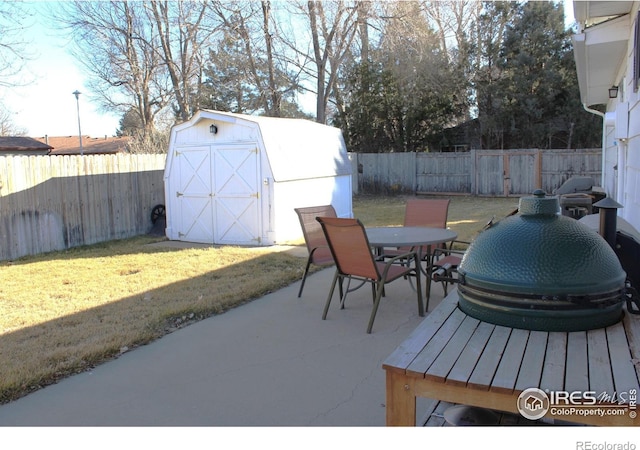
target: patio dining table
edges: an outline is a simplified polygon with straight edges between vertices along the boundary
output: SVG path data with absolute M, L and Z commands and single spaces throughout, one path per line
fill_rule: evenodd
M 393 247 L 420 247 L 427 248 L 431 246 L 452 241 L 457 238 L 457 233 L 449 229 L 440 228 L 400 226 L 401 227 L 366 227 L 367 236 L 371 245 L 376 248 Z
M 453 241 L 458 237 L 457 233 L 449 229 L 430 227 L 406 226 L 398 227 L 366 227 L 367 237 L 371 246 L 375 248 L 378 255 L 382 255 L 385 248 L 390 248 L 409 247 L 418 249 L 419 259 L 425 260 L 427 264 L 426 269 L 421 266 L 421 270 L 426 276 L 426 294 L 428 299 L 430 295 L 431 278 L 428 276 L 431 262 L 431 252 L 432 246 Z

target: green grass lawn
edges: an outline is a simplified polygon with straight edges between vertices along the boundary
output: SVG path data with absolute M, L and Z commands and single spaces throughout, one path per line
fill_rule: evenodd
M 229 246 L 216 246 L 193 248 L 173 248 L 157 245 L 162 238 L 142 236 L 136 238 L 109 242 L 10 261 L 1 261 L 0 310 L 0 403 L 8 402 L 72 374 L 84 371 L 136 346 L 150 342 L 176 329 L 243 304 L 301 279 L 306 259 L 281 252 Z M 515 198 L 489 198 L 451 197 L 448 226 L 459 234 L 459 240 L 472 240 L 491 217 L 502 218 L 518 206 Z M 402 225 L 406 197 L 378 197 L 358 196 L 353 201 L 353 213 L 367 226 Z
M 519 198 L 499 198 L 456 196 L 450 197 L 423 197 L 427 198 L 447 198 L 451 200 L 448 216 L 447 226 L 458 233 L 458 240 L 469 241 L 473 240 L 482 229 L 491 219 L 499 220 L 512 213 L 518 206 Z M 405 200 L 403 196 L 393 197 L 359 196 L 354 198 L 353 205 L 354 217 L 359 218 L 365 226 L 400 226 L 403 222 Z

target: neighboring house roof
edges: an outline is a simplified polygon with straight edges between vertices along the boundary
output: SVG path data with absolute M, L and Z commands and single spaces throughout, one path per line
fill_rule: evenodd
M 47 154 L 53 147 L 33 138 L 21 136 L 16 137 L 8 136 L 0 136 L 0 152 L 22 153 L 27 154 Z
M 461 123 L 452 127 L 443 129 L 441 133 L 431 139 L 429 143 L 430 147 L 430 151 L 451 152 L 460 151 L 468 151 L 472 149 L 482 149 L 482 139 L 480 121 L 476 118 Z
M 113 154 L 122 152 L 126 152 L 126 145 L 130 138 L 126 137 L 114 137 L 94 138 L 87 136 L 82 136 L 82 154 Z M 46 143 L 52 146 L 51 155 L 73 155 L 81 153 L 80 146 L 80 141 L 78 136 L 47 136 L 35 138 L 39 141 Z

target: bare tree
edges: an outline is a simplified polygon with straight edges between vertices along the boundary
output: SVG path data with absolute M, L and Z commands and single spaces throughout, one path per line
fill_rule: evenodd
M 452 50 L 456 49 L 459 51 L 467 46 L 467 41 L 472 27 L 475 22 L 481 3 L 479 0 L 469 1 L 439 0 L 437 1 L 422 1 L 422 8 L 432 22 L 439 37 L 440 45 L 441 49 L 450 57 L 454 56 Z
M 212 2 L 212 9 L 223 23 L 226 40 L 212 55 L 210 62 L 213 71 L 226 71 L 227 75 L 220 73 L 219 79 L 227 78 L 230 74 L 236 77 L 230 84 L 237 84 L 238 98 L 247 98 L 245 103 L 239 100 L 235 102 L 238 106 L 243 105 L 255 111 L 259 110 L 269 116 L 280 117 L 285 114 L 284 110 L 291 102 L 295 92 L 299 89 L 298 79 L 299 73 L 291 70 L 281 40 L 281 31 L 278 27 L 276 13 L 271 2 L 264 0 L 259 3 L 254 1 L 236 2 Z M 231 62 L 234 67 L 229 67 Z
M 504 69 L 501 64 L 504 39 L 510 24 L 514 21 L 517 14 L 517 3 L 505 2 L 487 2 L 483 5 L 483 9 L 478 16 L 476 34 L 477 50 L 473 68 L 474 74 L 474 86 L 478 118 L 480 123 L 484 148 L 505 148 L 505 139 L 507 130 L 501 118 L 501 106 L 504 96 L 503 89 L 500 85 L 504 75 Z
M 89 83 L 99 98 L 103 109 L 124 114 L 136 111 L 144 135 L 150 135 L 154 131 L 156 119 L 166 110 L 169 105 L 173 105 L 178 120 L 188 120 L 197 108 L 202 81 L 203 57 L 214 29 L 206 20 L 208 1 L 150 1 L 144 2 L 125 0 L 105 2 L 78 1 L 61 3 L 53 18 L 70 32 L 73 43 L 73 54 L 92 76 Z
M 362 62 L 366 62 L 369 61 L 369 49 L 370 45 L 369 40 L 369 18 L 370 20 L 372 6 L 370 1 L 359 1 L 356 6 L 357 10 L 357 15 L 358 33 L 360 40 L 361 48 L 360 57 Z
M 465 95 L 472 103 L 474 95 L 471 88 L 476 73 L 472 68 L 472 59 L 473 48 L 477 48 L 477 26 L 478 18 L 482 10 L 482 2 L 478 0 L 468 1 L 440 0 L 438 1 L 423 1 L 422 7 L 439 38 L 440 47 L 448 59 L 450 65 L 456 69 L 456 73 L 462 76 L 457 78 L 461 95 Z M 465 120 L 470 117 L 469 110 Z
M 316 121 L 320 123 L 326 123 L 328 116 L 328 108 L 330 99 L 334 96 L 340 68 L 353 43 L 358 27 L 356 2 L 350 1 L 327 0 L 287 3 L 292 20 L 295 24 L 289 31 L 285 38 L 289 49 L 296 54 L 290 60 L 299 67 L 305 77 L 313 81 L 314 85 L 312 91 L 316 96 Z
M 24 8 L 24 4 L 11 1 L 0 2 L 0 87 L 10 87 L 24 85 L 27 83 L 22 72 L 26 61 L 32 58 L 33 54 L 28 49 L 28 42 L 25 38 L 25 31 L 27 27 L 24 23 L 29 17 L 29 10 Z M 21 75 L 20 79 L 17 75 Z
M 153 132 L 155 118 L 171 101 L 171 86 L 166 77 L 166 69 L 160 56 L 154 49 L 159 43 L 158 33 L 152 24 L 148 24 L 146 12 L 141 3 L 125 1 L 97 2 L 78 1 L 60 4 L 60 9 L 54 13 L 54 19 L 68 30 L 74 43 L 72 53 L 91 75 L 89 85 L 95 93 L 103 109 L 124 114 L 135 112 L 142 135 L 148 135 Z
M 281 95 L 276 86 L 276 78 L 274 64 L 273 46 L 272 43 L 273 37 L 270 30 L 271 2 L 262 0 L 261 3 L 263 15 L 262 30 L 265 42 L 265 49 L 267 62 L 268 82 L 269 89 L 267 91 L 270 98 L 270 103 L 273 107 L 273 116 L 280 116 L 281 99 Z
M 0 136 L 24 136 L 28 134 L 26 130 L 15 125 L 12 119 L 13 114 L 9 111 L 0 105 Z
M 143 3 L 149 12 L 149 16 L 157 30 L 159 42 L 158 51 L 168 72 L 172 87 L 176 104 L 176 114 L 181 121 L 187 121 L 199 107 L 200 93 L 207 48 L 215 29 L 207 21 L 206 13 L 210 4 L 207 0 L 197 1 L 182 1 L 178 2 L 165 0 Z
M 357 30 L 357 22 L 353 19 L 358 9 L 348 3 L 340 1 L 335 2 L 307 1 L 309 23 L 313 47 L 313 55 L 312 59 L 316 68 L 316 88 L 317 92 L 316 109 L 316 121 L 320 123 L 326 123 L 327 117 L 327 110 L 329 99 L 336 85 L 340 65 L 352 43 Z
M 237 53 L 233 54 L 234 73 L 246 83 L 253 86 L 251 90 L 257 93 L 254 97 L 260 105 L 250 106 L 252 108 L 262 108 L 266 115 L 279 116 L 279 101 L 269 102 L 275 98 L 276 88 L 273 84 L 273 58 L 271 37 L 269 33 L 269 15 L 271 10 L 269 2 L 262 2 L 262 24 L 258 23 L 260 15 L 255 1 L 229 3 L 217 2 L 212 5 L 212 9 L 224 25 L 225 32 L 236 44 Z M 222 66 L 226 64 L 223 60 L 231 54 L 216 53 L 217 60 L 209 61 L 215 66 Z M 267 69 L 270 76 L 267 78 L 263 76 L 265 61 L 262 55 L 268 55 L 269 61 Z M 262 41 L 258 37 L 260 27 L 265 29 Z M 237 89 L 241 91 L 241 80 L 235 80 L 239 81 Z M 270 90 L 275 95 L 269 95 Z M 242 101 L 237 101 L 239 107 Z

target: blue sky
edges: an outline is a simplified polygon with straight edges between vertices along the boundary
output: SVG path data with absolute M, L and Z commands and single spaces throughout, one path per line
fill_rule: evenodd
M 36 58 L 28 63 L 24 79 L 34 80 L 26 86 L 0 90 L 6 108 L 15 114 L 13 121 L 16 126 L 25 129 L 28 135 L 33 137 L 78 135 L 78 119 L 76 98 L 72 93 L 77 90 L 82 93 L 79 97 L 80 121 L 82 134 L 94 137 L 113 136 L 118 127 L 119 117 L 99 113 L 90 98 L 91 91 L 85 86 L 84 77 L 77 63 L 67 52 L 65 48 L 66 40 L 48 23 L 37 16 L 33 19 L 34 24 L 28 31 L 27 40 L 31 42 Z M 51 4 L 56 2 L 38 2 Z
M 79 99 L 81 134 L 93 137 L 114 136 L 120 117 L 99 112 L 95 103 L 91 101 L 91 92 L 85 85 L 85 78 L 76 62 L 65 50 L 66 40 L 52 26 L 40 17 L 36 17 L 34 26 L 30 28 L 28 37 L 37 53 L 37 58 L 28 63 L 25 78 L 33 78 L 33 82 L 24 87 L 8 89 L 0 89 L 0 94 L 6 107 L 15 114 L 13 122 L 17 126 L 26 130 L 27 135 L 34 137 L 51 136 L 69 136 L 78 134 L 78 119 L 76 98 L 72 93 L 77 90 L 81 92 Z M 568 27 L 573 21 L 573 1 L 564 1 Z M 36 3 L 52 5 L 57 2 L 45 1 Z

